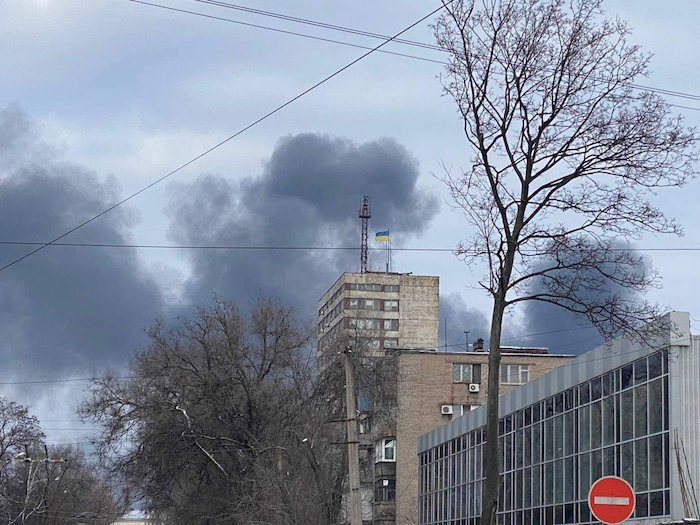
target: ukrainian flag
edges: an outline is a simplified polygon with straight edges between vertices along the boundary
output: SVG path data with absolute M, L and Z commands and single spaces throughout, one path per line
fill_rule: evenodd
M 375 241 L 386 242 L 390 241 L 389 240 L 389 230 L 385 231 L 381 231 L 376 233 L 375 237 Z

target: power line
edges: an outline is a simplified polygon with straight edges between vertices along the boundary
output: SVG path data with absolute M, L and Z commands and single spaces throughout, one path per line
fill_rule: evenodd
M 155 7 L 167 10 L 231 23 L 235 24 L 279 33 L 314 40 L 341 45 L 354 48 L 368 50 L 373 49 L 371 47 L 333 39 L 271 27 L 213 15 L 153 3 L 142 0 L 128 0 L 134 3 Z M 419 56 L 385 50 L 378 49 L 377 52 L 392 55 L 415 59 L 438 64 L 445 65 L 446 63 L 442 61 Z
M 0 241 L 0 246 L 41 246 L 91 248 L 130 249 L 197 250 L 280 251 L 360 251 L 360 246 L 274 246 L 252 245 L 183 245 L 161 244 L 128 244 L 106 243 L 71 243 L 49 242 L 15 241 Z M 639 248 L 610 248 L 605 250 L 612 252 L 695 252 L 700 251 L 700 247 L 673 247 L 659 248 L 641 247 Z M 392 247 L 392 251 L 417 252 L 442 252 L 453 253 L 459 250 L 455 248 L 442 248 L 438 247 L 432 248 L 411 247 L 397 248 Z M 460 251 L 460 254 L 471 255 L 478 255 L 477 251 Z M 368 250 L 385 252 L 386 248 L 370 247 Z M 522 253 L 540 253 L 536 250 L 521 250 Z
M 348 27 L 335 25 L 308 19 L 247 7 L 216 0 L 193 0 L 200 3 L 218 6 L 240 11 L 284 20 L 347 33 L 376 39 L 387 40 L 389 36 Z M 401 39 L 394 39 L 393 42 L 443 52 L 446 51 L 437 45 L 413 40 Z
M 356 35 L 371 38 L 387 40 L 389 36 L 348 27 L 335 25 L 298 17 L 243 6 L 217 0 L 192 0 L 196 2 L 288 21 Z M 346 42 L 327 39 L 306 34 L 287 31 L 269 27 L 252 24 L 201 13 L 173 8 L 157 4 L 147 3 L 140 0 L 129 0 L 136 2 L 162 8 L 205 17 L 212 18 L 248 26 L 290 34 L 297 36 L 320 40 L 324 40 L 328 42 L 367 49 L 370 48 Z M 637 90 L 649 91 L 700 102 L 700 95 L 653 87 L 629 82 L 628 86 Z M 440 46 L 419 41 L 403 39 L 395 39 L 391 42 L 445 53 L 449 52 Z M 412 55 L 382 51 L 386 53 L 447 65 L 445 62 Z M 672 105 L 679 108 L 700 111 L 700 108 Z
M 106 214 L 163 181 L 247 131 L 280 111 L 340 74 L 362 60 L 411 29 L 443 9 L 454 0 L 448 0 L 437 8 L 381 43 L 300 93 L 262 116 L 225 139 L 173 170 L 87 220 L 81 223 L 49 242 L 16 259 L 0 268 L 1 272 L 53 244 Z

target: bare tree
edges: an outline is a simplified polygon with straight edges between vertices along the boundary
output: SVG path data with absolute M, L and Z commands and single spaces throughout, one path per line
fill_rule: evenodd
M 310 327 L 298 321 L 289 308 L 274 301 L 259 299 L 245 316 L 232 304 L 217 299 L 211 307 L 198 309 L 195 318 L 170 328 L 158 322 L 148 331 L 152 343 L 133 360 L 127 379 L 109 375 L 94 382 L 92 398 L 81 407 L 82 416 L 97 423 L 103 431 L 96 444 L 112 475 L 129 483 L 133 500 L 169 524 L 287 524 L 332 525 L 339 513 L 345 471 L 342 426 L 333 423 L 342 415 L 342 386 L 335 361 L 316 375 Z
M 7 525 L 47 525 L 72 524 L 87 520 L 93 523 L 106 525 L 113 522 L 121 509 L 113 494 L 112 489 L 104 480 L 96 465 L 89 463 L 78 450 L 70 447 L 48 447 L 43 442 L 44 436 L 35 417 L 30 415 L 27 408 L 0 397 L 0 520 Z
M 489 271 L 480 284 L 493 298 L 490 341 L 484 486 L 481 512 L 482 524 L 494 524 L 498 500 L 498 399 L 501 331 L 504 314 L 510 306 L 532 300 L 558 305 L 590 321 L 607 340 L 621 334 L 640 334 L 640 327 L 658 317 L 658 307 L 633 298 L 623 290 L 643 291 L 658 283 L 656 272 L 645 271 L 641 255 L 615 247 L 618 239 L 637 239 L 645 232 L 681 234 L 680 227 L 649 202 L 648 195 L 659 188 L 684 185 L 694 174 L 696 132 L 685 128 L 680 117 L 673 117 L 670 106 L 655 94 L 636 90 L 634 82 L 648 73 L 649 57 L 628 42 L 630 31 L 625 21 L 605 19 L 598 0 L 456 0 L 448 3 L 434 30 L 438 43 L 451 57 L 443 79 L 444 92 L 455 100 L 473 156 L 470 168 L 454 177 L 447 168 L 444 178 L 452 197 L 476 233 L 458 246 L 457 254 L 469 263 L 486 262 Z

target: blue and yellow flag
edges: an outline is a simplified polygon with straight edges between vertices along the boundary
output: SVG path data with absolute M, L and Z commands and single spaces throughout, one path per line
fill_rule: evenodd
M 375 237 L 375 241 L 386 242 L 390 241 L 389 240 L 389 230 L 385 231 L 381 231 L 376 233 Z

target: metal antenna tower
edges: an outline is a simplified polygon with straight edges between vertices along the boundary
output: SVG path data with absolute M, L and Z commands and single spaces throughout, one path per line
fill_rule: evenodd
M 368 234 L 369 220 L 371 216 L 370 196 L 363 196 L 360 209 L 358 215 L 362 222 L 361 244 L 360 265 L 360 273 L 367 273 L 368 263 Z

